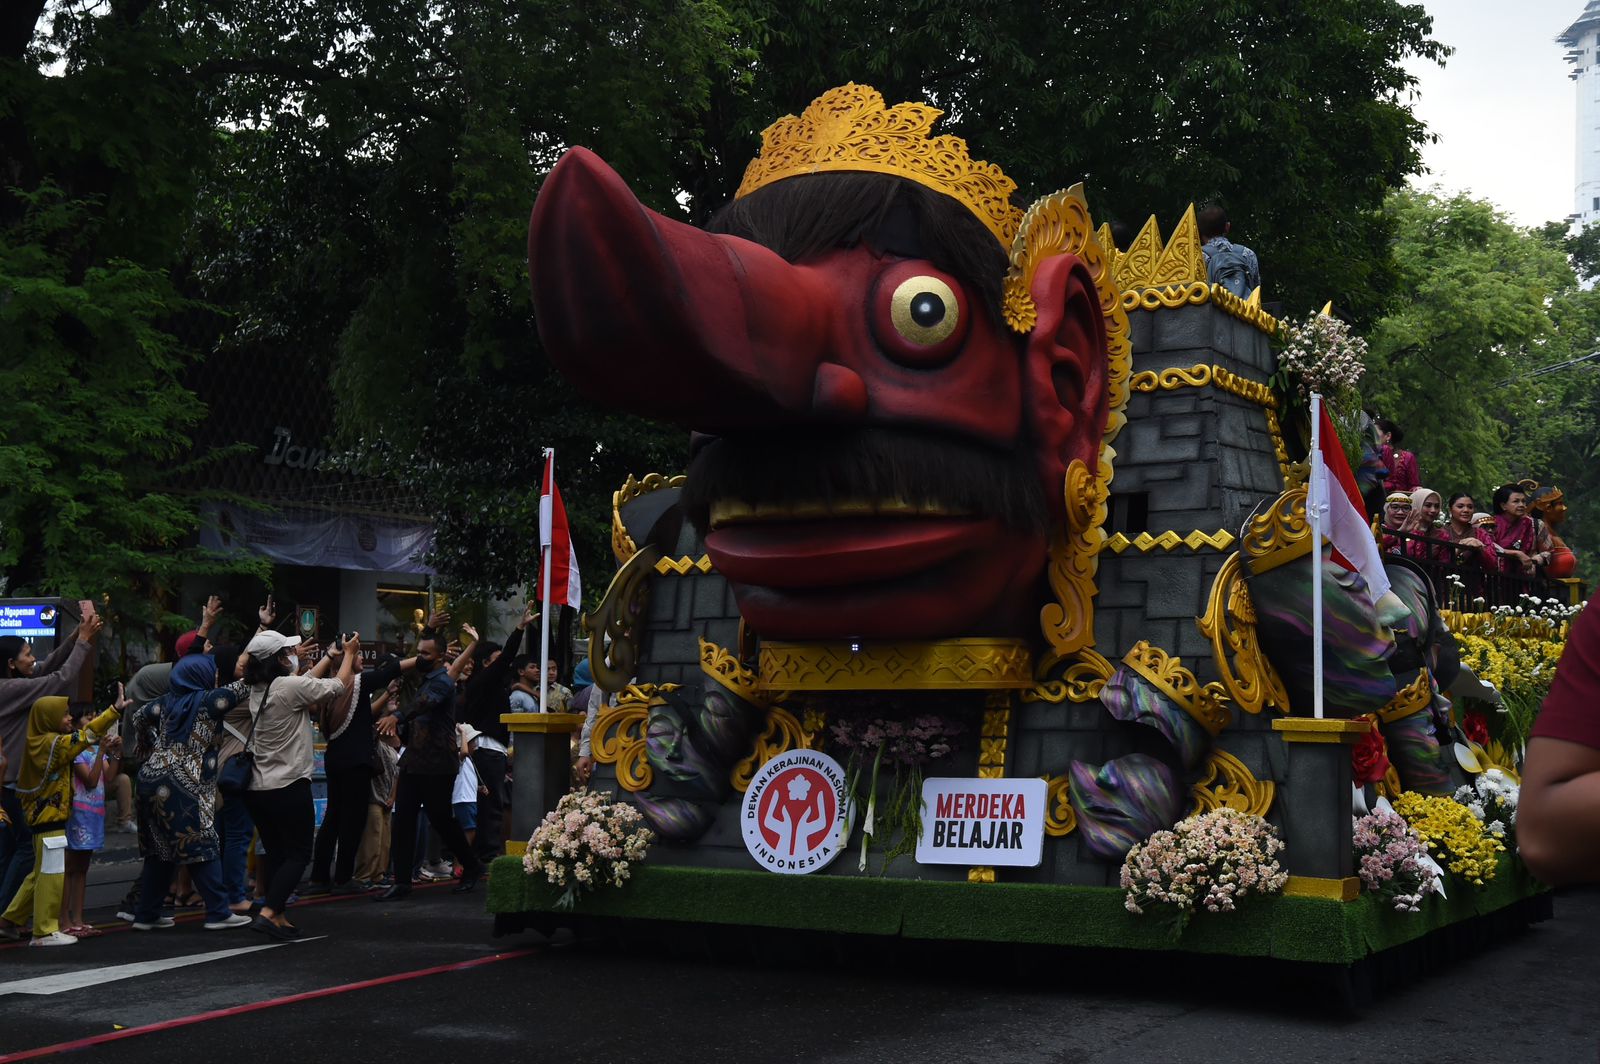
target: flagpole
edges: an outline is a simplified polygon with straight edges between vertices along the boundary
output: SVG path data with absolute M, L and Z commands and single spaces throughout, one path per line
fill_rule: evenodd
M 547 712 L 550 605 L 552 570 L 551 548 L 553 536 L 554 448 L 543 448 L 543 454 L 546 460 L 544 489 L 540 502 L 540 533 L 543 562 L 539 681 L 539 708 L 541 712 Z
M 1324 497 L 1326 486 L 1326 469 L 1320 452 L 1322 395 L 1312 392 L 1310 413 L 1311 429 L 1310 453 L 1311 469 L 1308 484 L 1308 518 L 1310 529 L 1311 591 L 1313 622 L 1313 710 L 1315 720 L 1324 718 L 1323 660 L 1323 620 L 1321 564 L 1322 534 L 1322 512 L 1328 501 Z

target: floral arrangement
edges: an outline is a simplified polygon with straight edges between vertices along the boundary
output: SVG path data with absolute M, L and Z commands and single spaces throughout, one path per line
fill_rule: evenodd
M 1365 890 L 1375 893 L 1392 904 L 1397 911 L 1417 913 L 1423 896 L 1439 892 L 1439 883 L 1424 840 L 1402 817 L 1388 807 L 1354 819 L 1353 838 L 1359 874 Z
M 1470 783 L 1457 789 L 1453 800 L 1463 805 L 1478 819 L 1484 823 L 1485 831 L 1501 840 L 1514 831 L 1520 787 L 1512 777 L 1501 769 L 1491 767 L 1476 775 Z
M 1282 400 L 1280 412 L 1286 424 L 1300 426 L 1309 441 L 1309 403 L 1313 391 L 1322 395 L 1352 470 L 1362 469 L 1364 457 L 1363 439 L 1375 449 L 1376 443 L 1364 416 L 1358 385 L 1364 373 L 1367 342 L 1353 333 L 1349 325 L 1330 315 L 1319 312 L 1286 324 L 1278 357 L 1278 367 L 1267 382 Z
M 1153 907 L 1174 920 L 1174 934 L 1180 933 L 1196 911 L 1232 912 L 1251 894 L 1264 896 L 1279 893 L 1288 879 L 1275 857 L 1285 847 L 1274 828 L 1262 818 L 1225 807 L 1180 821 L 1173 829 L 1157 832 L 1129 851 L 1122 865 L 1120 883 L 1126 895 L 1125 909 L 1141 916 Z
M 1504 852 L 1505 846 L 1499 837 L 1487 831 L 1482 820 L 1464 805 L 1449 797 L 1421 795 L 1407 790 L 1394 802 L 1394 809 L 1423 839 L 1432 855 L 1450 871 L 1477 886 L 1482 886 L 1495 878 L 1497 854 Z
M 847 755 L 847 791 L 859 805 L 861 784 L 865 783 L 865 812 L 861 827 L 859 870 L 865 871 L 869 845 L 881 838 L 896 839 L 884 856 L 884 867 L 898 857 L 913 852 L 922 829 L 922 786 L 926 766 L 951 757 L 968 728 L 960 721 L 935 713 L 924 713 L 903 719 L 858 715 L 842 715 L 829 726 L 830 743 Z M 879 778 L 886 762 L 893 773 L 893 782 L 883 809 L 879 808 Z M 850 826 L 840 846 L 849 846 Z
M 1474 601 L 1480 612 L 1443 611 L 1445 619 L 1456 636 L 1462 664 L 1498 692 L 1498 701 L 1482 703 L 1489 713 L 1469 711 L 1463 715 L 1462 726 L 1468 740 L 1488 753 L 1478 760 L 1500 765 L 1512 765 L 1525 747 L 1540 706 L 1547 695 L 1573 619 L 1582 608 L 1524 594 L 1517 605 L 1481 610 L 1482 599 Z M 1451 574 L 1450 599 L 1460 602 L 1465 593 L 1459 578 Z
M 1391 769 L 1386 740 L 1372 716 L 1366 718 L 1375 722 L 1369 730 L 1352 748 L 1352 762 L 1353 782 L 1359 786 L 1380 783 L 1385 779 Z
M 613 801 L 613 794 L 580 788 L 563 796 L 554 810 L 547 814 L 530 839 L 522 864 L 529 875 L 542 875 L 549 883 L 564 888 L 556 907 L 571 910 L 582 892 L 605 884 L 619 887 L 630 877 L 631 863 L 643 860 L 653 833 L 642 826 L 642 814 L 628 803 Z

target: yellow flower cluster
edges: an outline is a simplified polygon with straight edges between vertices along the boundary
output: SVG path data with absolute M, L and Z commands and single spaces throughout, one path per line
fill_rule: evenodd
M 1503 693 L 1526 693 L 1540 698 L 1547 691 L 1565 641 L 1533 638 L 1497 638 L 1471 633 L 1458 633 L 1456 637 L 1463 664 L 1470 667 L 1478 678 L 1491 683 Z
M 1393 803 L 1395 809 L 1423 839 L 1432 855 L 1450 871 L 1479 887 L 1493 879 L 1497 870 L 1496 855 L 1506 849 L 1498 838 L 1486 833 L 1483 823 L 1463 805 L 1448 797 L 1426 796 L 1408 790 Z

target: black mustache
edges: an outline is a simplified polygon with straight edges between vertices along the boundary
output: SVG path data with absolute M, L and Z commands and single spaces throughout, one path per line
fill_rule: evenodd
M 702 534 L 709 531 L 709 507 L 718 500 L 738 500 L 754 505 L 817 502 L 829 504 L 863 500 L 901 500 L 1002 519 L 1009 526 L 1022 529 L 1045 529 L 1048 509 L 1036 469 L 1027 453 L 994 449 L 946 435 L 877 427 L 699 438 L 681 498 L 685 514 Z

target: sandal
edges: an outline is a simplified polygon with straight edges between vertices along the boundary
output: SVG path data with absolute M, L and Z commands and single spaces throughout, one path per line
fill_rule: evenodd
M 177 907 L 184 909 L 199 908 L 204 907 L 205 903 L 204 899 L 199 892 L 192 890 L 189 894 L 182 898 L 177 900 Z

